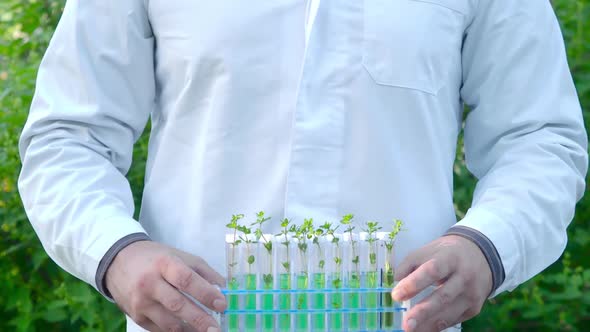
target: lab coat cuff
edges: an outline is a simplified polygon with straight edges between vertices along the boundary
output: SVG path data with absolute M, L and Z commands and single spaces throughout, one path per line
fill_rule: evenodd
M 520 252 L 514 229 L 509 223 L 492 212 L 480 207 L 472 207 L 463 219 L 452 227 L 449 231 L 458 235 L 469 238 L 478 245 L 486 257 L 492 271 L 492 275 L 496 277 L 492 291 L 489 297 L 490 299 L 505 291 L 511 291 L 518 286 L 516 273 L 518 271 Z M 500 264 L 496 263 L 499 259 Z
M 113 299 L 106 286 L 106 273 L 111 264 L 119 252 L 126 247 L 131 244 L 135 242 L 142 241 L 151 241 L 150 237 L 144 233 L 132 233 L 122 238 L 112 245 L 103 257 L 100 262 L 98 266 L 95 278 L 95 281 L 97 288 L 102 295 L 106 297 L 109 301 L 113 302 Z
M 98 274 L 103 270 L 106 274 L 105 262 L 102 261 L 112 248 L 117 247 L 118 242 L 129 235 L 139 233 L 147 235 L 147 233 L 139 223 L 133 219 L 128 217 L 103 220 L 101 223 L 101 232 L 92 239 L 88 239 L 89 245 L 85 250 L 88 260 L 83 264 L 84 268 L 83 274 L 87 276 L 86 280 L 104 296 L 110 301 L 115 302 L 106 294 L 103 284 L 103 280 L 99 282 Z
M 471 241 L 479 247 L 489 265 L 492 277 L 492 287 L 489 295 L 493 294 L 495 291 L 505 279 L 505 274 L 501 259 L 495 246 L 484 234 L 472 228 L 464 226 L 455 226 L 448 230 L 445 235 L 456 235 L 467 239 Z

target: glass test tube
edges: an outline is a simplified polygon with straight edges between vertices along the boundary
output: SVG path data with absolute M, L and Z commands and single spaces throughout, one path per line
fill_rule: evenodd
M 306 240 L 302 240 L 294 239 L 295 247 L 295 258 L 296 284 L 296 288 L 299 290 L 309 290 L 309 252 L 310 242 Z M 295 331 L 302 332 L 307 332 L 309 329 L 309 313 L 299 313 L 295 315 Z M 302 292 L 295 295 L 295 305 L 297 310 L 308 310 L 308 293 Z
M 241 249 L 239 244 L 235 244 L 237 239 L 237 234 L 227 234 L 225 238 L 226 268 L 227 266 L 227 288 L 230 290 L 236 290 L 240 289 L 241 277 L 239 274 L 239 269 L 240 249 Z M 239 332 L 240 322 L 240 315 L 234 314 L 228 314 L 225 318 L 225 324 L 228 332 Z M 228 303 L 228 310 L 235 310 L 239 309 L 239 295 L 228 295 L 227 299 Z
M 311 278 L 311 288 L 317 290 L 326 290 L 326 251 L 331 244 L 324 237 L 313 239 L 310 249 L 309 247 L 310 266 Z M 326 316 L 322 312 L 317 314 L 313 314 L 311 318 L 311 330 L 320 332 L 327 331 L 326 326 Z M 312 295 L 311 304 L 311 309 L 322 310 L 326 309 L 326 294 L 323 292 L 317 292 Z
M 274 294 L 271 292 L 274 288 L 275 283 L 274 279 L 273 250 L 275 249 L 272 240 L 273 239 L 271 234 L 264 234 L 260 240 L 258 251 L 259 253 L 259 270 L 261 274 L 259 281 L 260 285 L 258 286 L 264 291 L 268 291 L 268 293 L 261 293 L 260 300 L 261 309 L 265 311 L 270 311 L 274 309 Z M 271 313 L 263 313 L 261 318 L 262 324 L 261 323 L 262 332 L 273 332 L 275 327 L 275 315 Z
M 274 265 L 277 272 L 275 276 L 278 276 L 278 288 L 284 291 L 291 290 L 292 286 L 293 255 L 292 250 L 294 246 L 290 235 L 278 235 L 273 238 L 273 243 Z M 291 332 L 291 315 L 286 313 L 282 313 L 278 315 L 278 332 Z M 280 293 L 278 296 L 278 305 L 280 310 L 291 310 L 291 294 L 287 293 Z
M 360 251 L 360 246 L 359 235 L 355 233 L 354 234 L 346 233 L 343 235 L 344 243 L 344 266 L 346 273 L 346 287 L 350 289 L 357 289 L 361 287 Z M 362 315 L 354 312 L 346 315 L 347 319 L 347 325 L 351 331 L 357 331 L 361 330 L 362 324 Z M 347 307 L 351 309 L 356 309 L 361 308 L 361 293 L 359 292 L 350 291 L 347 295 Z
M 240 245 L 243 253 L 239 260 L 239 264 L 243 281 L 244 289 L 247 291 L 256 291 L 258 284 L 259 264 L 258 243 L 255 242 L 255 237 L 251 234 L 246 237 L 247 241 L 243 241 Z M 257 314 L 245 314 L 244 321 L 245 332 L 257 332 Z M 257 310 L 257 294 L 253 292 L 254 293 L 245 293 L 243 307 L 246 310 Z
M 363 288 L 376 288 L 380 287 L 380 271 L 378 271 L 377 258 L 377 243 L 376 234 L 370 234 L 365 232 L 359 233 L 360 241 L 360 246 L 361 252 L 360 261 L 362 278 L 361 281 Z M 369 312 L 365 314 L 365 326 L 364 330 L 369 331 L 379 331 L 379 314 L 376 312 Z M 378 308 L 379 302 L 379 292 L 368 292 L 364 293 L 364 299 L 363 303 L 365 308 L 370 309 L 374 309 Z
M 397 330 L 401 329 L 402 315 L 402 311 L 392 311 L 400 306 L 394 302 L 391 296 L 391 291 L 395 285 L 394 276 L 394 255 L 395 243 L 388 238 L 389 233 L 385 232 L 377 232 L 378 244 L 378 264 L 381 274 L 381 287 L 387 290 L 381 293 L 381 306 L 388 311 L 380 314 L 381 330 Z
M 328 307 L 331 309 L 342 309 L 344 305 L 343 300 L 343 293 L 336 290 L 343 288 L 343 265 L 344 261 L 343 252 L 343 248 L 346 244 L 342 237 L 342 234 L 336 234 L 332 237 L 331 235 L 328 239 L 331 243 L 327 262 L 328 286 L 331 290 L 328 297 Z M 341 313 L 330 313 L 328 318 L 329 320 L 329 328 L 331 332 L 340 332 L 344 331 L 344 315 Z M 339 240 L 334 241 L 334 237 Z

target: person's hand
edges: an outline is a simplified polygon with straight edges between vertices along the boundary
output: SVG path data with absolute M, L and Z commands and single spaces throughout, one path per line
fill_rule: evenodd
M 483 254 L 476 244 L 467 239 L 453 235 L 448 235 L 440 238 L 412 253 L 398 266 L 396 273 L 396 280 L 401 280 L 392 291 L 392 296 L 395 301 L 405 301 L 415 296 L 420 292 L 430 286 L 438 286 L 434 292 L 422 301 L 411 308 L 405 316 L 403 324 L 404 331 L 413 332 L 422 332 L 441 331 L 476 316 L 480 311 L 492 288 L 492 279 L 491 270 Z
M 140 241 L 131 244 L 120 251 L 113 261 L 106 274 L 106 287 L 119 307 L 139 325 L 150 331 L 194 331 L 205 332 L 220 331 L 218 325 L 214 319 L 182 293 L 186 293 L 207 307 L 218 312 L 225 311 L 227 304 L 225 298 L 214 285 L 224 285 L 224 279 L 207 264 L 203 259 L 158 243 L 149 241 Z

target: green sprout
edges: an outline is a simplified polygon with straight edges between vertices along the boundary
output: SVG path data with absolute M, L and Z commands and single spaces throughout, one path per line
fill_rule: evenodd
M 251 243 L 252 244 L 257 242 L 248 235 L 252 234 L 252 230 L 248 227 L 243 225 L 237 225 L 236 229 L 242 233 L 239 237 L 241 241 L 245 243 L 249 254 L 251 252 L 250 247 Z M 252 264 L 254 264 L 255 260 L 255 256 L 251 254 L 250 254 L 247 259 L 248 264 L 248 270 L 250 274 Z
M 397 236 L 402 229 L 403 223 L 401 220 L 397 219 L 394 221 L 394 225 L 392 231 L 387 234 L 388 241 L 384 242 L 386 247 L 390 252 L 393 248 L 394 244 L 394 242 Z
M 354 215 L 352 214 L 344 215 L 340 221 L 340 224 L 344 225 L 346 228 L 343 232 L 348 232 L 350 238 L 352 250 L 352 261 L 355 265 L 357 274 L 358 274 L 360 269 L 359 266 L 359 257 L 356 246 L 356 242 L 353 236 L 353 232 L 356 227 L 353 225 L 353 221 Z M 353 278 L 358 276 L 353 275 Z
M 313 229 L 313 219 L 304 219 L 304 221 L 299 227 L 295 227 L 294 232 L 294 236 L 297 240 L 297 246 L 301 253 L 302 264 L 302 268 L 304 268 L 304 272 L 306 272 L 306 264 L 303 264 L 306 260 L 305 256 L 307 252 L 308 246 L 307 241 L 312 237 Z
M 290 270 L 289 247 L 290 245 L 289 236 L 288 238 L 289 233 L 294 233 L 297 229 L 296 225 L 293 225 L 290 219 L 287 218 L 283 219 L 280 225 L 282 229 L 280 233 L 275 236 L 279 237 L 283 236 L 285 241 L 281 242 L 281 244 L 287 247 L 287 260 L 286 262 L 282 262 L 281 265 L 288 273 Z
M 392 231 L 387 234 L 387 240 L 384 244 L 387 250 L 388 255 L 391 255 L 392 253 L 393 248 L 395 240 L 400 231 L 402 231 L 403 223 L 400 219 L 396 219 L 393 226 Z M 385 270 L 387 271 L 391 270 L 390 262 L 389 259 L 386 259 L 385 264 Z
M 272 241 L 268 241 L 264 235 L 262 228 L 263 224 L 271 219 L 271 217 L 265 217 L 265 212 L 261 211 L 256 214 L 257 220 L 250 225 L 253 226 L 257 226 L 255 233 L 256 241 L 263 240 L 263 245 L 267 252 L 268 252 L 269 260 L 270 271 L 272 271 Z M 263 275 L 263 279 L 266 284 L 272 284 L 273 278 L 271 273 Z
M 377 241 L 376 234 L 382 227 L 378 225 L 378 222 L 374 222 L 370 221 L 366 223 L 366 228 L 363 230 L 368 233 L 367 239 L 366 240 L 370 245 L 370 251 L 369 256 L 370 264 L 375 265 L 376 263 L 377 258 L 376 257 L 376 253 L 371 249 L 373 249 L 373 245 L 371 245 Z
M 231 244 L 232 246 L 232 256 L 230 260 L 232 262 L 229 264 L 230 268 L 236 267 L 237 263 L 235 260 L 236 255 L 235 251 L 237 246 L 241 241 L 237 236 L 238 226 L 239 228 L 239 221 L 245 216 L 242 214 L 235 214 L 237 215 L 232 215 L 232 217 L 230 223 L 226 224 L 226 227 L 233 230 L 233 240 Z
M 325 229 L 321 226 L 317 228 L 312 230 L 311 235 L 312 233 L 312 243 L 316 245 L 318 249 L 319 257 L 320 259 L 318 263 L 318 268 L 323 269 L 325 265 L 324 254 L 321 247 L 320 240 L 325 234 Z
M 313 219 L 305 219 L 302 225 L 296 228 L 295 232 L 295 237 L 298 241 L 298 247 L 301 252 L 306 254 L 307 248 L 307 240 L 310 240 L 313 236 Z
M 327 222 L 322 225 L 319 226 L 319 228 L 324 231 L 323 232 L 325 236 L 330 236 L 331 238 L 331 243 L 332 243 L 338 246 L 339 242 L 339 238 L 335 235 L 335 233 L 339 227 L 339 225 L 338 225 L 333 228 L 332 227 L 332 223 Z

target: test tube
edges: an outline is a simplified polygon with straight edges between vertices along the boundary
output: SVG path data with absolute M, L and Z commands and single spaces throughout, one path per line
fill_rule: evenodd
M 401 312 L 391 312 L 396 307 L 391 296 L 391 291 L 394 286 L 394 271 L 393 266 L 394 244 L 393 240 L 389 239 L 387 232 L 377 232 L 378 246 L 378 265 L 381 272 L 381 287 L 388 290 L 381 293 L 381 306 L 388 311 L 381 313 L 381 329 L 386 330 L 399 329 L 401 325 Z
M 309 252 L 310 242 L 305 239 L 294 239 L 294 243 L 296 244 L 295 255 L 296 289 L 305 291 L 309 289 Z M 307 312 L 295 314 L 295 331 L 302 332 L 307 332 L 309 329 L 309 314 Z M 297 310 L 305 311 L 308 310 L 308 293 L 304 292 L 298 292 L 295 297 L 295 305 Z
M 250 233 L 240 245 L 243 253 L 238 261 L 243 279 L 243 284 L 246 291 L 256 291 L 258 284 L 258 278 L 259 262 L 257 258 L 260 257 L 258 250 L 259 247 L 254 236 Z M 257 294 L 254 292 L 247 292 L 244 296 L 244 310 L 257 310 Z M 245 314 L 244 321 L 245 332 L 257 332 L 257 314 Z
M 361 288 L 360 257 L 360 247 L 358 234 L 354 233 L 343 233 L 343 248 L 345 279 L 345 287 L 349 289 L 349 291 L 346 295 L 346 306 L 350 309 L 359 309 L 361 306 L 361 293 L 353 290 Z M 361 330 L 362 323 L 361 320 L 361 314 L 357 312 L 352 312 L 345 315 L 347 325 L 351 331 L 357 331 Z
M 310 249 L 309 247 L 311 262 L 310 261 L 311 282 L 311 287 L 315 290 L 326 290 L 326 251 L 331 244 L 323 237 L 315 237 L 312 242 Z M 311 330 L 319 332 L 327 331 L 326 328 L 326 314 L 321 313 L 311 315 Z M 323 292 L 313 292 L 311 304 L 311 308 L 317 310 L 326 310 L 326 294 Z
M 343 265 L 344 261 L 343 252 L 343 247 L 346 246 L 346 242 L 342 238 L 342 234 L 334 234 L 333 236 L 329 236 L 328 240 L 333 243 L 330 247 L 327 264 L 328 268 L 328 286 L 331 290 L 329 296 L 328 307 L 331 309 L 342 309 L 344 305 L 343 300 L 343 294 L 344 293 L 337 291 L 343 287 L 344 280 L 343 279 Z M 331 332 L 340 332 L 344 331 L 344 315 L 340 312 L 329 313 L 329 326 Z
M 241 249 L 238 243 L 237 235 L 233 234 L 227 234 L 225 238 L 226 265 L 227 269 L 227 289 L 233 291 L 240 289 L 241 281 L 241 277 L 239 274 L 239 267 L 240 251 Z M 227 314 L 224 320 L 228 332 L 239 332 L 240 322 L 240 316 L 236 314 Z M 238 310 L 240 305 L 239 302 L 239 296 L 235 294 L 231 294 L 227 296 L 228 306 L 228 310 Z
M 377 243 L 376 234 L 371 234 L 364 232 L 359 234 L 360 239 L 361 257 L 360 257 L 362 280 L 363 287 L 368 289 L 375 288 L 379 288 L 380 284 L 380 274 L 378 270 Z M 379 331 L 379 316 L 377 312 L 374 312 L 369 312 L 365 314 L 365 331 Z M 379 304 L 379 294 L 377 291 L 373 292 L 369 291 L 364 294 L 364 307 L 368 309 L 377 309 Z
M 274 308 L 274 295 L 272 291 L 274 288 L 275 283 L 274 279 L 273 256 L 274 244 L 272 240 L 273 238 L 271 234 L 263 234 L 261 237 L 258 250 L 259 254 L 259 269 L 261 274 L 261 278 L 259 278 L 260 287 L 263 291 L 260 297 L 260 304 L 263 311 L 272 311 Z M 275 325 L 275 316 L 271 313 L 263 313 L 261 318 L 262 322 L 261 326 L 262 332 L 273 332 Z
M 277 271 L 275 276 L 278 276 L 278 287 L 281 292 L 278 295 L 278 302 L 279 310 L 291 310 L 291 294 L 287 292 L 292 289 L 293 261 L 293 249 L 294 245 L 292 236 L 283 234 L 273 237 L 273 249 L 275 270 Z M 287 313 L 280 313 L 278 316 L 278 332 L 292 332 L 291 315 Z

